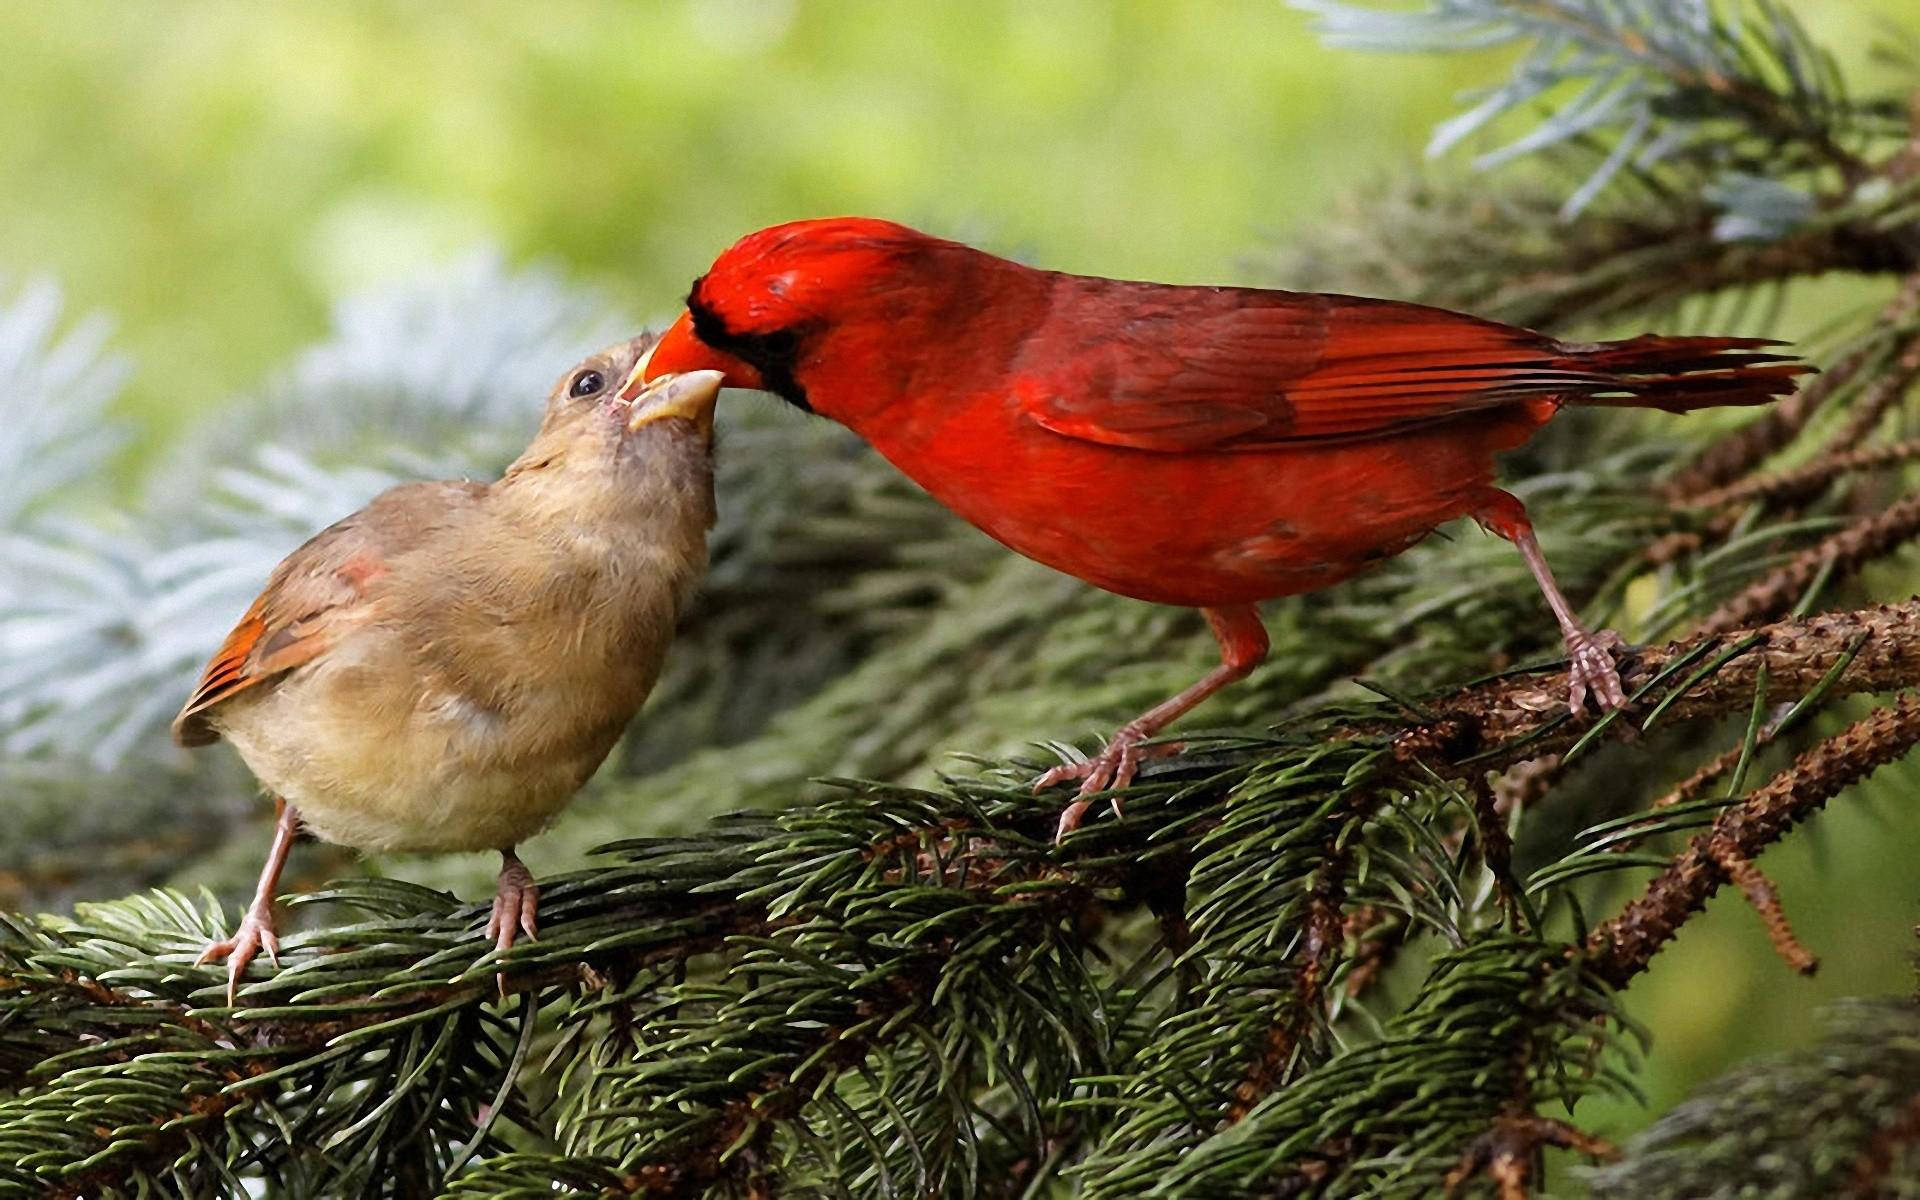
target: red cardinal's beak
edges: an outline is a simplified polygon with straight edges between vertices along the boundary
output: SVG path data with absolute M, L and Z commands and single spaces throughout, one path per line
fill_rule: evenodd
M 694 371 L 716 371 L 722 373 L 722 386 L 761 390 L 764 386 L 759 372 L 749 364 L 705 344 L 693 332 L 690 313 L 683 312 L 670 328 L 641 359 L 620 390 L 621 399 L 631 399 L 648 383 L 663 376 Z

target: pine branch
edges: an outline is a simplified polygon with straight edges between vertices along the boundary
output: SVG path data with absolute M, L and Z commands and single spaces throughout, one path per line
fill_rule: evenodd
M 1429 154 L 1441 153 L 1500 118 L 1566 94 L 1529 133 L 1479 159 L 1483 167 L 1586 137 L 1605 137 L 1613 149 L 1562 208 L 1574 216 L 1629 162 L 1642 169 L 1698 156 L 1770 182 L 1795 169 L 1829 168 L 1851 183 L 1870 170 L 1852 141 L 1898 129 L 1901 110 L 1893 103 L 1852 101 L 1830 57 L 1810 39 L 1789 10 L 1771 0 L 1744 0 L 1730 5 L 1684 0 L 1433 0 L 1425 9 L 1384 11 L 1340 0 L 1295 0 L 1297 5 L 1319 16 L 1322 35 L 1333 45 L 1370 50 L 1449 52 L 1515 43 L 1525 46 L 1508 84 L 1488 90 L 1472 109 L 1440 126 L 1429 145 Z
M 324 1187 L 365 1176 L 378 1143 L 344 1132 L 405 1108 L 368 1109 L 364 1090 L 311 1087 L 329 1073 L 424 1102 L 432 1086 L 492 1096 L 527 1029 L 486 1016 L 494 974 L 576 1027 L 572 1095 L 553 1129 L 586 1178 L 631 1180 L 636 1194 L 680 1195 L 760 1177 L 853 1165 L 933 1191 L 969 1191 L 1046 1136 L 1068 1136 L 1087 1187 L 1125 1195 L 1128 1179 L 1184 1144 L 1168 1175 L 1204 1188 L 1256 1175 L 1363 1181 L 1382 1196 L 1445 1172 L 1501 1113 L 1588 1087 L 1564 1062 L 1588 1055 L 1613 959 L 1598 951 L 1591 979 L 1549 941 L 1522 954 L 1536 964 L 1463 1010 L 1461 992 L 1491 985 L 1479 963 L 1513 962 L 1519 944 L 1492 933 L 1500 918 L 1454 890 L 1452 858 L 1430 831 L 1466 819 L 1435 773 L 1497 765 L 1518 747 L 1485 753 L 1458 732 L 1468 713 L 1534 747 L 1566 722 L 1539 707 L 1537 677 L 1495 681 L 1427 706 L 1447 716 L 1410 731 L 1387 704 L 1359 721 L 1338 712 L 1270 739 L 1215 742 L 1144 772 L 1123 819 L 1097 822 L 1057 850 L 1047 840 L 1057 799 L 975 782 L 927 792 L 860 784 L 819 808 L 723 823 L 706 836 L 619 846 L 620 864 L 552 882 L 542 939 L 496 957 L 477 931 L 483 912 L 427 890 L 368 879 L 319 896 L 382 914 L 374 920 L 289 938 L 282 971 L 247 985 L 240 1011 L 199 1007 L 220 995 L 218 971 L 184 964 L 226 916 L 161 896 L 10 927 L 0 954 L 0 1061 L 24 1090 L 0 1106 L 0 1144 L 32 1177 L 80 1191 L 104 1183 L 306 1171 Z M 1920 603 L 1775 626 L 1726 650 L 1714 639 L 1649 651 L 1639 673 L 1674 714 L 1735 711 L 1762 662 L 1786 699 L 1825 679 L 1827 697 L 1913 682 Z M 1317 1035 L 1276 1044 L 1276 1025 L 1309 1030 L 1346 957 L 1332 912 L 1385 907 L 1463 951 L 1435 961 L 1427 991 L 1381 1042 L 1336 1049 Z M 1189 897 L 1196 993 L 1172 1012 L 1155 989 L 1086 972 L 1103 920 L 1163 893 L 1169 870 Z M 1428 1088 L 1440 1061 L 1458 1061 L 1480 1080 L 1445 1123 L 1415 1128 L 1395 1088 Z M 386 1149 L 429 1178 L 458 1159 L 473 1130 L 451 1116 Z M 339 1166 L 316 1165 L 269 1131 L 272 1112 L 343 1140 Z M 1462 1028 L 1514 1053 L 1511 1074 L 1486 1076 Z M 730 963 L 725 977 L 676 980 L 683 968 L 714 952 Z M 1126 1119 L 1108 1129 L 1104 1079 L 1138 1078 L 1111 1095 Z M 1411 1157 L 1380 1173 L 1375 1150 L 1407 1139 Z M 1335 1136 L 1362 1099 L 1381 1123 Z M 1065 1122 L 1075 1090 L 1089 1088 L 1090 1122 Z M 500 1180 L 529 1161 L 510 1158 L 478 1178 Z M 1765 842 L 1739 833 L 1729 843 L 1749 856 Z M 1376 1081 L 1354 1094 L 1349 1070 Z M 859 1146 L 898 1148 L 867 1160 Z
M 1887 708 L 1878 710 L 1800 756 L 1793 766 L 1718 816 L 1709 832 L 1701 835 L 1619 915 L 1593 931 L 1587 942 L 1597 974 L 1619 987 L 1640 971 L 1693 913 L 1699 911 L 1725 881 L 1741 882 L 1753 857 L 1848 786 L 1868 776 L 1881 765 L 1903 758 L 1920 739 L 1920 701 L 1910 692 Z
M 1701 495 L 1688 502 L 1690 507 L 1709 508 L 1737 504 L 1758 499 L 1781 504 L 1800 503 L 1812 498 L 1838 478 L 1859 473 L 1900 466 L 1920 459 L 1920 437 L 1883 445 L 1829 453 L 1806 465 L 1792 470 L 1753 477 Z
M 1621 1161 L 1586 1173 L 1585 1182 L 1601 1200 L 1663 1200 L 1740 1191 L 1797 1196 L 1891 1197 L 1909 1195 L 1920 1161 L 1920 1101 L 1920 1014 L 1907 1002 L 1850 1002 L 1825 1013 L 1826 1036 L 1807 1050 L 1754 1063 L 1713 1081 L 1628 1144 Z
M 228 915 L 164 892 L 0 928 L 0 1181 L 65 1194 L 860 1195 L 1417 1195 L 1449 1186 L 1526 1190 L 1538 1145 L 1596 1146 L 1542 1110 L 1622 1087 L 1636 1036 L 1616 997 L 1718 885 L 1739 884 L 1786 955 L 1808 965 L 1756 856 L 1915 736 L 1911 699 L 1883 707 L 1749 792 L 1764 745 L 1806 746 L 1835 700 L 1920 686 L 1920 601 L 1684 638 L 1628 660 L 1634 705 L 1602 721 L 1567 716 L 1563 671 L 1510 668 L 1551 645 L 1552 629 L 1510 548 L 1479 536 L 1424 547 L 1329 594 L 1271 605 L 1275 661 L 1207 712 L 1238 731 L 1184 733 L 1188 751 L 1144 770 L 1116 815 L 1052 845 L 1059 795 L 1030 795 L 1029 738 L 1092 731 L 1186 683 L 1212 651 L 1191 615 L 1108 597 L 1002 555 L 830 424 L 738 407 L 724 418 L 714 580 L 623 760 L 634 774 L 579 805 L 550 843 L 556 853 L 648 822 L 692 833 L 619 845 L 589 870 L 547 880 L 542 939 L 493 955 L 477 908 L 411 885 L 361 879 L 311 897 L 352 907 L 348 924 L 289 937 L 282 971 L 256 963 L 237 1011 L 194 955 Z M 1315 4 L 1349 32 L 1382 43 L 1472 35 L 1519 46 L 1519 72 L 1446 136 L 1557 105 L 1502 153 L 1538 168 L 1525 184 L 1402 191 L 1295 266 L 1330 286 L 1407 294 L 1553 327 L 1676 319 L 1764 329 L 1783 285 L 1839 268 L 1920 280 L 1920 192 L 1911 119 L 1883 98 L 1855 99 L 1791 20 L 1766 3 L 1437 0 L 1414 14 Z M 476 261 L 449 277 L 343 305 L 334 338 L 180 451 L 136 520 L 102 523 L 77 473 L 18 506 L 3 552 L 37 587 L 0 593 L 1 783 L 37 847 L 116 844 L 59 808 L 91 790 L 128 842 L 172 829 L 153 815 L 177 804 L 197 850 L 244 790 L 158 769 L 154 733 L 190 671 L 280 552 L 393 478 L 491 470 L 521 439 L 550 377 L 583 348 L 605 305 L 549 277 Z M 1863 517 L 1845 495 L 1865 469 L 1899 484 L 1907 451 L 1872 439 L 1910 384 L 1913 287 L 1887 308 L 1838 323 L 1828 375 L 1749 428 L 1718 440 L 1672 490 L 1725 508 L 1669 511 L 1654 486 L 1677 452 L 1619 421 L 1559 420 L 1516 464 L 1561 577 L 1593 613 L 1622 612 L 1646 638 L 1716 609 L 1715 628 L 1814 603 L 1823 587 L 1905 544 L 1912 500 Z M 1771 1130 L 1766 1144 L 1834 1144 L 1863 1190 L 1902 1168 L 1914 1123 L 1904 1097 L 1876 1110 L 1870 1138 Z M 1551 819 L 1594 780 L 1602 762 L 1611 807 L 1577 833 Z M 1642 868 L 1654 881 L 1593 932 L 1575 917 Z M 65 354 L 44 320 L 13 340 L 38 367 Z M 20 847 L 0 888 L 73 858 Z M 936 779 L 935 756 L 962 745 L 980 752 L 968 779 Z M 1743 719 L 1737 746 L 1708 745 L 1698 732 Z M 1486 777 L 1522 761 L 1550 763 L 1500 789 Z M 1435 683 L 1491 669 L 1506 674 L 1437 693 Z M 1637 1182 L 1697 1180 L 1667 1161 Z M 1394 701 L 1355 701 L 1354 672 Z M 777 815 L 707 820 L 741 802 Z M 1619 1171 L 1649 1171 L 1637 1145 Z
M 1095 1155 L 1079 1169 L 1087 1196 L 1309 1194 L 1394 1197 L 1425 1195 L 1477 1137 L 1510 1106 L 1572 1100 L 1590 1074 L 1582 1065 L 1607 1045 L 1596 1019 L 1612 1011 L 1611 997 L 1553 947 L 1490 936 L 1440 956 L 1416 1000 L 1375 1039 L 1343 1051 L 1259 1104 L 1243 1119 L 1194 1146 L 1129 1144 L 1111 1157 Z
M 1525 182 L 1490 196 L 1480 184 L 1419 181 L 1351 200 L 1341 207 L 1350 217 L 1315 228 L 1313 236 L 1253 264 L 1261 276 L 1286 287 L 1402 297 L 1467 310 L 1529 327 L 1559 330 L 1614 327 L 1627 322 L 1669 324 L 1681 317 L 1680 303 L 1695 296 L 1756 293 L 1828 271 L 1906 275 L 1920 264 L 1915 248 L 1910 184 L 1864 210 L 1842 206 L 1817 209 L 1804 223 L 1766 238 L 1720 237 L 1721 212 L 1690 182 L 1657 185 L 1651 181 L 1590 207 L 1570 222 L 1560 215 L 1561 190 Z M 1576 151 L 1568 151 L 1570 173 L 1584 162 Z
M 1665 494 L 1677 501 L 1685 501 L 1716 489 L 1732 487 L 1734 481 L 1754 470 L 1768 457 L 1789 445 L 1827 402 L 1865 378 L 1874 390 L 1874 397 L 1862 404 L 1859 410 L 1874 413 L 1872 422 L 1850 417 L 1848 426 L 1864 436 L 1888 404 L 1897 401 L 1913 379 L 1881 375 L 1882 358 L 1903 336 L 1912 337 L 1916 311 L 1920 309 L 1920 271 L 1906 275 L 1892 300 L 1878 313 L 1858 342 L 1820 375 L 1732 436 L 1713 442 L 1669 482 Z M 1855 437 L 1835 437 L 1829 446 L 1830 452 L 1854 449 Z
M 376 915 L 374 920 L 287 939 L 286 970 L 247 987 L 242 1009 L 217 1008 L 222 990 L 191 958 L 230 918 L 215 903 L 196 908 L 170 893 L 81 909 L 76 919 L 7 920 L 0 945 L 0 1070 L 18 1093 L 0 1107 L 0 1180 L 82 1195 L 99 1188 L 170 1182 L 193 1195 L 247 1195 L 238 1178 L 258 1174 L 301 1181 L 300 1194 L 329 1194 L 375 1184 L 384 1167 L 429 1189 L 465 1145 L 500 1152 L 487 1133 L 501 1109 L 479 1110 L 487 1096 L 505 1095 L 540 994 L 561 999 L 590 966 L 593 985 L 645 973 L 655 961 L 681 962 L 765 921 L 764 909 L 697 895 L 698 886 L 739 863 L 740 830 L 723 830 L 670 847 L 632 847 L 623 866 L 552 882 L 543 939 L 499 963 L 478 928 L 485 915 L 440 893 L 387 881 L 359 880 L 305 900 L 342 902 Z M 528 995 L 515 1028 L 490 1012 L 496 970 Z M 290 1126 L 306 1130 L 298 1140 L 282 1138 Z
M 10 296 L 0 288 L 0 420 L 0 535 L 20 533 L 30 517 L 44 512 L 63 492 L 70 501 L 81 488 L 88 500 L 98 501 L 100 469 L 125 439 L 126 431 L 106 415 L 128 374 L 127 362 L 106 350 L 107 322 L 95 315 L 61 332 L 62 294 L 51 282 L 38 280 Z M 0 603 L 12 589 L 0 581 Z
M 1286 286 L 1395 295 L 1484 313 L 1531 327 L 1564 328 L 1629 320 L 1673 322 L 1687 297 L 1755 294 L 1830 270 L 1908 275 L 1920 264 L 1920 194 L 1908 154 L 1913 126 L 1903 96 L 1851 98 L 1829 61 L 1785 8 L 1768 0 L 1709 5 L 1705 0 L 1433 0 L 1421 9 L 1386 11 L 1344 0 L 1299 0 L 1334 44 L 1377 50 L 1455 51 L 1509 43 L 1524 47 L 1510 80 L 1438 130 L 1429 150 L 1436 154 L 1483 130 L 1538 109 L 1541 120 L 1505 147 L 1477 160 L 1483 169 L 1526 157 L 1542 170 L 1491 195 L 1481 182 L 1408 185 L 1343 206 L 1357 217 L 1324 229 L 1263 269 Z M 1790 437 L 1802 406 L 1790 401 L 1778 410 L 1776 438 Z

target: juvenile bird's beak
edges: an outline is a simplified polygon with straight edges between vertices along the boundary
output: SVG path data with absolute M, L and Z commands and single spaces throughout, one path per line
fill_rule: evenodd
M 646 364 L 644 358 L 623 384 L 619 394 L 623 397 L 631 396 L 626 428 L 629 434 L 654 421 L 671 418 L 689 421 L 704 432 L 711 432 L 714 409 L 723 380 L 723 373 L 717 370 L 703 370 L 663 375 L 650 381 L 643 381 L 640 374 Z
M 755 368 L 735 357 L 710 347 L 694 333 L 690 312 L 683 311 L 677 320 L 643 357 L 630 380 L 653 380 L 667 374 L 716 369 L 724 374 L 723 386 L 759 390 L 765 390 L 762 378 Z

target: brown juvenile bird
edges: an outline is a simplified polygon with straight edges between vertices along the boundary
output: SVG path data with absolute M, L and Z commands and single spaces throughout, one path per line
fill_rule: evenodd
M 199 961 L 228 959 L 229 1004 L 248 963 L 262 949 L 277 957 L 272 901 L 290 845 L 302 825 L 326 840 L 376 852 L 500 851 L 503 861 L 487 935 L 502 949 L 536 932 L 537 888 L 513 847 L 545 827 L 602 762 L 656 680 L 678 618 L 706 570 L 706 531 L 713 525 L 712 412 L 722 376 L 712 370 L 673 375 L 627 390 L 628 378 L 653 340 L 650 334 L 604 351 L 569 371 L 554 388 L 538 435 L 497 483 L 423 482 L 393 487 L 288 555 L 214 657 L 173 726 L 175 740 L 190 747 L 226 737 L 276 800 L 276 835 L 251 905 L 234 937 L 209 944 Z

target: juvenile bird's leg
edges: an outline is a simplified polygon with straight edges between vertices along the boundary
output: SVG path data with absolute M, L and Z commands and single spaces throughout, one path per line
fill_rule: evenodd
M 504 951 L 515 943 L 518 933 L 523 932 L 530 941 L 536 938 L 538 889 L 532 874 L 517 857 L 512 848 L 502 849 L 502 866 L 498 876 L 496 896 L 485 934 L 494 940 L 497 949 Z
M 1068 780 L 1081 779 L 1077 798 L 1061 813 L 1056 832 L 1056 842 L 1077 828 L 1094 794 L 1110 788 L 1121 789 L 1131 782 L 1142 757 L 1159 757 L 1179 752 L 1179 745 L 1144 747 L 1140 744 L 1224 687 L 1245 677 L 1266 656 L 1269 640 L 1256 606 L 1246 604 L 1202 610 L 1219 644 L 1223 662 L 1196 683 L 1121 727 L 1100 753 L 1085 762 L 1059 765 L 1043 774 L 1033 788 L 1038 792 Z M 1119 800 L 1112 801 L 1115 812 L 1119 813 Z
M 1575 716 L 1580 713 L 1590 692 L 1601 712 L 1625 706 L 1626 698 L 1612 653 L 1623 641 L 1611 630 L 1589 632 L 1580 622 L 1557 585 L 1540 548 L 1524 506 L 1516 497 L 1502 490 L 1490 488 L 1472 515 L 1484 528 L 1516 545 L 1563 631 L 1569 662 L 1569 705 Z
M 505 951 L 515 943 L 517 932 L 524 932 L 528 940 L 535 940 L 537 933 L 538 888 L 532 875 L 511 848 L 501 850 L 502 866 L 498 876 L 496 896 L 486 929 L 486 936 L 494 940 L 497 951 Z M 496 976 L 496 985 L 502 998 L 506 997 L 506 975 L 499 972 Z
M 279 880 L 299 827 L 299 816 L 283 799 L 275 797 L 276 823 L 273 841 L 250 904 L 233 938 L 211 942 L 196 960 L 197 965 L 226 958 L 228 965 L 227 1003 L 231 1006 L 236 1002 L 238 980 L 262 948 L 277 967 L 278 943 L 272 906 Z

